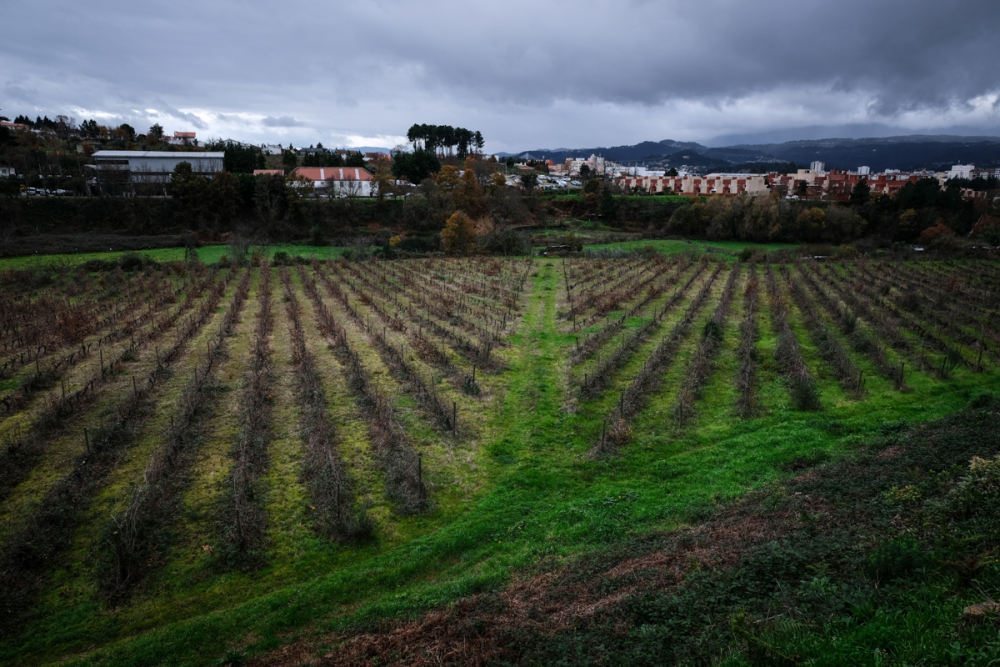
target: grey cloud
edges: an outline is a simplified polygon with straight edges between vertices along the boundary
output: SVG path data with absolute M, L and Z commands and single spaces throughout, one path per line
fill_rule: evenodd
M 206 129 L 208 127 L 202 119 L 195 114 L 183 112 L 167 104 L 161 99 L 156 99 L 157 111 L 158 111 L 169 117 L 179 119 L 185 121 L 197 129 Z
M 0 42 L 0 68 L 19 74 L 17 93 L 4 91 L 13 102 L 31 104 L 57 114 L 71 105 L 131 118 L 131 109 L 152 108 L 194 128 L 240 127 L 258 133 L 239 114 L 264 116 L 263 128 L 284 128 L 283 134 L 300 143 L 334 135 L 403 134 L 412 122 L 450 123 L 481 129 L 489 140 L 543 145 L 589 143 L 599 133 L 613 141 L 668 138 L 714 119 L 702 136 L 841 122 L 884 122 L 929 110 L 972 114 L 971 100 L 1000 91 L 993 64 L 1000 59 L 1000 4 L 993 0 L 881 0 L 842 0 L 838 3 L 795 3 L 788 0 L 617 1 L 579 0 L 571 5 L 523 0 L 473 4 L 451 0 L 420 3 L 386 0 L 375 3 L 317 3 L 289 0 L 279 10 L 262 0 L 203 2 L 177 0 L 170 5 L 97 0 L 84 10 L 69 0 L 55 0 L 40 6 L 16 5 L 5 9 L 5 20 L 19 27 Z M 262 40 L 283 45 L 279 51 L 262 48 Z M 201 115 L 180 112 L 176 107 L 205 110 Z M 748 103 L 758 109 L 758 117 L 748 118 Z M 93 37 L 113 33 L 114 41 Z
M 31 88 L 21 85 L 15 81 L 7 81 L 4 85 L 3 89 L 4 97 L 9 100 L 13 100 L 32 105 L 37 104 L 38 95 L 37 91 Z
M 217 121 L 227 124 L 240 125 L 249 125 L 250 121 L 238 114 L 214 113 L 213 118 Z
M 289 116 L 283 116 L 276 118 L 267 115 L 262 121 L 264 126 L 269 127 L 302 127 L 306 124 Z

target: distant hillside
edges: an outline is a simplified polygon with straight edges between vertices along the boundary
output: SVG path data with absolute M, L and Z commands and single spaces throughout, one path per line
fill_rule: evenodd
M 626 146 L 549 150 L 542 149 L 522 152 L 516 156 L 563 162 L 566 158 L 587 157 L 594 154 L 623 163 L 668 167 L 684 165 L 722 170 L 731 167 L 756 163 L 795 163 L 800 166 L 807 166 L 813 161 L 823 161 L 828 169 L 853 169 L 866 165 L 876 172 L 892 168 L 904 170 L 928 169 L 941 170 L 956 164 L 973 164 L 983 167 L 1000 167 L 1000 137 L 980 137 L 925 135 L 902 136 L 858 139 L 836 138 L 761 144 L 743 144 L 711 148 L 697 143 L 668 140 Z
M 824 161 L 828 168 L 842 168 L 855 169 L 859 166 L 868 166 L 877 171 L 892 168 L 904 170 L 925 169 L 941 170 L 955 164 L 974 164 L 978 166 L 1000 166 L 1000 138 L 995 137 L 986 139 L 959 137 L 943 140 L 939 138 L 928 138 L 917 135 L 909 137 L 897 137 L 866 139 L 829 139 L 734 147 L 773 156 L 781 160 L 807 164 L 814 160 Z
M 561 162 L 568 158 L 586 158 L 592 155 L 599 155 L 619 161 L 640 161 L 648 159 L 654 159 L 681 151 L 705 151 L 706 147 L 694 142 L 679 142 L 671 140 L 665 140 L 657 142 L 642 142 L 636 145 L 607 147 L 599 147 L 572 149 L 539 149 L 513 154 L 517 157 L 525 157 L 531 159 L 550 159 L 556 162 Z
M 787 128 L 774 130 L 716 136 L 704 142 L 709 147 L 774 144 L 804 140 L 822 140 L 830 138 L 859 139 L 914 137 L 918 136 L 927 141 L 953 141 L 996 140 L 996 135 L 1000 135 L 1000 127 L 990 128 L 979 128 L 967 126 L 952 126 L 931 134 L 909 131 L 897 126 L 877 123 L 857 123 L 836 125 L 819 125 Z

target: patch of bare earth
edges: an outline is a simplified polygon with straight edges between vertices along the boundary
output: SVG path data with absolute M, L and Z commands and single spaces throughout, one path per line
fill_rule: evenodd
M 775 506 L 773 497 L 758 495 L 725 509 L 704 524 L 667 533 L 650 546 L 635 545 L 606 557 L 584 577 L 578 563 L 516 581 L 499 594 L 482 594 L 462 599 L 446 609 L 436 610 L 415 621 L 387 624 L 384 630 L 353 635 L 324 635 L 303 639 L 249 663 L 256 667 L 290 667 L 294 665 L 409 665 L 421 667 L 435 665 L 484 665 L 510 652 L 510 629 L 545 635 L 572 628 L 576 621 L 617 605 L 630 596 L 655 590 L 663 591 L 681 585 L 691 571 L 727 569 L 736 566 L 743 552 L 756 545 L 778 540 L 791 532 L 803 530 L 802 512 L 816 517 L 818 530 L 833 528 L 825 500 L 794 492 L 794 480 L 788 494 L 781 497 L 779 509 L 768 509 Z M 647 552 L 639 556 L 631 555 L 643 550 Z

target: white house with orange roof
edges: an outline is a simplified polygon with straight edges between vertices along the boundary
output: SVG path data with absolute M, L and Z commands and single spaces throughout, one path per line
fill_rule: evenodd
M 371 196 L 373 177 L 366 169 L 357 167 L 298 167 L 291 173 L 294 176 L 312 181 L 317 192 L 328 191 L 332 194 L 354 196 Z

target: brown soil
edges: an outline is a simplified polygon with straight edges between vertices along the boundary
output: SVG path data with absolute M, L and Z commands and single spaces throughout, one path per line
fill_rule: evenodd
M 377 631 L 351 635 L 326 634 L 304 638 L 248 663 L 254 667 L 289 667 L 297 665 L 406 665 L 410 666 L 455 665 L 482 666 L 505 655 L 509 645 L 507 629 L 529 630 L 543 635 L 573 628 L 574 622 L 614 606 L 633 594 L 679 586 L 689 571 L 735 567 L 743 551 L 755 545 L 780 539 L 783 535 L 803 529 L 802 511 L 816 517 L 819 530 L 833 528 L 825 502 L 794 491 L 795 479 L 777 511 L 766 509 L 770 497 L 759 494 L 722 511 L 703 525 L 672 531 L 645 548 L 646 554 L 625 556 L 643 550 L 642 545 L 633 545 L 608 557 L 584 577 L 577 575 L 581 567 L 564 567 L 516 580 L 499 594 L 482 594 L 461 599 L 448 608 L 430 612 L 419 620 L 389 624 Z M 609 582 L 619 582 L 620 588 L 605 595 Z

